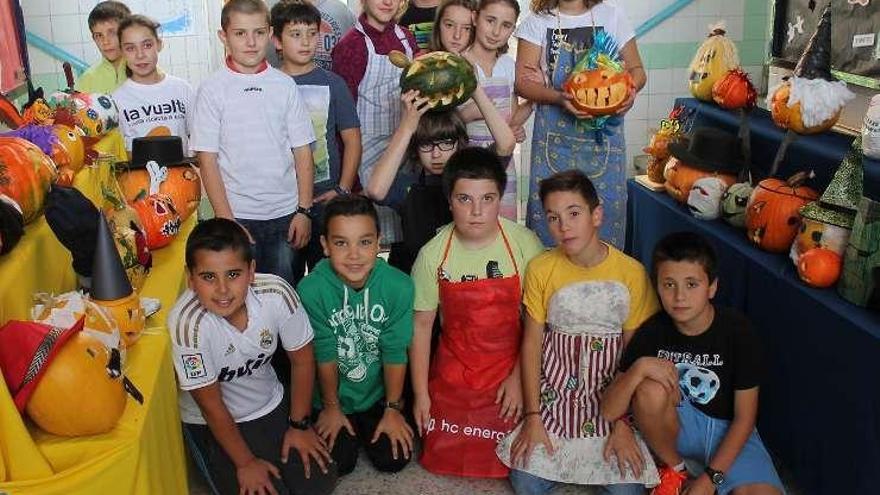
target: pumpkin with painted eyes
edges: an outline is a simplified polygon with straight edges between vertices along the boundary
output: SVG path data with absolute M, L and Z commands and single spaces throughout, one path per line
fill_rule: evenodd
M 167 167 L 168 176 L 159 184 L 159 192 L 168 195 L 180 215 L 181 221 L 187 220 L 198 207 L 201 196 L 201 182 L 198 173 L 192 166 L 186 164 L 179 166 Z M 116 176 L 126 201 L 133 202 L 142 194 L 148 194 L 151 182 L 149 172 L 145 169 L 134 169 L 130 170 L 123 170 Z
M 728 174 L 715 171 L 710 171 L 688 165 L 682 162 L 672 155 L 668 160 L 664 174 L 666 180 L 664 186 L 668 194 L 679 203 L 686 204 L 691 190 L 697 180 L 709 177 L 716 177 L 722 181 L 726 187 L 736 182 L 736 176 L 733 174 Z
M 172 241 L 179 231 L 181 223 L 181 219 L 170 197 L 161 193 L 141 197 L 131 204 L 143 224 L 146 235 L 147 247 L 152 251 L 166 246 Z
M 694 97 L 703 101 L 712 101 L 712 89 L 716 82 L 725 77 L 730 70 L 739 66 L 739 60 L 735 44 L 725 36 L 726 32 L 722 24 L 713 27 L 706 40 L 701 44 L 689 66 L 690 72 L 688 86 L 691 93 Z
M 801 220 L 799 209 L 806 204 L 817 199 L 819 195 L 815 190 L 803 185 L 809 175 L 805 172 L 799 172 L 786 181 L 775 178 L 769 178 L 760 182 L 753 192 L 749 200 L 746 212 L 746 225 L 748 238 L 762 249 L 770 252 L 783 253 L 788 251 L 798 232 Z
M 731 185 L 722 196 L 721 209 L 721 217 L 729 224 L 735 227 L 741 228 L 745 228 L 745 219 L 748 202 L 753 190 L 751 183 L 747 182 L 742 182 Z
M 608 115 L 616 113 L 628 99 L 634 88 L 632 77 L 625 71 L 618 72 L 610 68 L 600 67 L 599 68 L 572 73 L 562 85 L 562 89 L 574 98 L 570 101 L 574 107 L 595 116 Z
M 86 159 L 86 147 L 83 139 L 84 135 L 79 129 L 65 125 L 53 125 L 53 133 L 56 138 L 53 142 L 51 156 L 53 160 L 58 168 L 58 177 L 55 182 L 60 185 L 68 186 L 72 185 L 75 174 L 82 169 Z

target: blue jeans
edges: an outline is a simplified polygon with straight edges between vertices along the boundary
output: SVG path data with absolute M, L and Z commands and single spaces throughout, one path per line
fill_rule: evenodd
M 509 476 L 509 479 L 514 490 L 517 495 L 544 495 L 565 484 L 558 482 L 544 479 L 534 475 L 518 470 L 512 469 Z M 597 486 L 599 495 L 643 495 L 647 492 L 645 486 L 641 484 L 625 483 L 627 484 L 620 484 Z
M 271 273 L 281 277 L 295 287 L 298 280 L 295 269 L 297 265 L 298 251 L 288 243 L 287 236 L 293 213 L 278 218 L 266 220 L 235 219 L 249 231 L 255 242 L 254 251 L 254 258 L 256 262 L 256 272 L 261 273 Z

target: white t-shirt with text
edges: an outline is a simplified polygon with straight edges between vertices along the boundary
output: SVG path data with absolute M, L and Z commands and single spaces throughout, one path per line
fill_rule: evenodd
M 143 84 L 127 79 L 112 95 L 119 111 L 119 125 L 124 138 L 126 150 L 131 151 L 132 140 L 139 137 L 152 136 L 178 136 L 182 138 L 184 154 L 190 155 L 188 148 L 189 124 L 191 117 L 190 105 L 194 98 L 194 91 L 187 81 L 171 75 L 165 74 L 162 80 L 155 84 Z

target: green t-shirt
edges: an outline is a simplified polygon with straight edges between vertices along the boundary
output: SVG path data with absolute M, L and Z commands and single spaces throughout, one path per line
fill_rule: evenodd
M 444 268 L 446 274 L 450 280 L 458 282 L 464 277 L 487 278 L 487 265 L 494 260 L 503 277 L 514 275 L 518 269 L 522 281 L 528 262 L 535 256 L 543 252 L 544 247 L 534 232 L 514 222 L 501 218 L 501 226 L 508 239 L 516 266 L 514 266 L 500 232 L 492 244 L 483 248 L 474 250 L 465 248 L 454 235 Z M 453 224 L 451 223 L 439 229 L 437 234 L 420 251 L 412 270 L 412 275 L 415 286 L 415 295 L 414 310 L 419 311 L 427 311 L 436 310 L 439 304 L 438 268 L 442 260 L 444 252 Z
M 103 58 L 100 62 L 92 66 L 78 78 L 75 84 L 76 91 L 87 93 L 95 93 L 110 94 L 125 82 L 127 78 L 126 71 L 126 64 L 124 58 L 120 58 L 115 65 Z
M 336 361 L 338 368 L 338 395 L 343 414 L 366 411 L 385 395 L 383 364 L 407 364 L 407 350 L 413 334 L 413 286 L 410 277 L 378 258 L 363 289 L 356 290 L 346 285 L 336 274 L 327 259 L 320 261 L 311 273 L 300 282 L 297 291 L 307 312 L 314 331 L 313 347 L 318 364 Z M 320 408 L 320 389 L 316 386 L 316 406 Z

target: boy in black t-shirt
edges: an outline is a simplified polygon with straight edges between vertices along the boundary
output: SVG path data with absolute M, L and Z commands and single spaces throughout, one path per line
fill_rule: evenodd
M 668 235 L 656 245 L 653 255 L 653 277 L 664 309 L 642 325 L 626 348 L 620 364 L 620 373 L 604 394 L 601 412 L 606 419 L 615 420 L 624 415 L 631 404 L 635 421 L 648 445 L 665 465 L 660 471 L 661 483 L 651 492 L 658 495 L 697 494 L 781 494 L 784 489 L 755 428 L 760 377 L 760 345 L 745 316 L 731 309 L 715 308 L 711 302 L 717 289 L 715 252 L 707 242 L 695 233 L 681 232 Z M 705 467 L 705 471 L 684 487 L 687 477 L 683 459 L 695 460 Z

